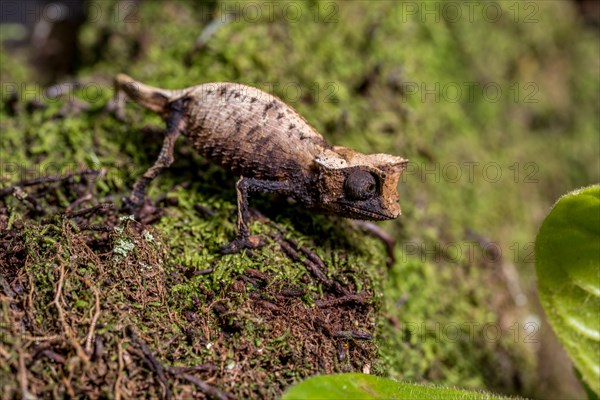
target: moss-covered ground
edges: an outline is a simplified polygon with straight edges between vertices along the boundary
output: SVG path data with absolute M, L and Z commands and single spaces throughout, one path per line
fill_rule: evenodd
M 456 18 L 441 2 L 283 2 L 273 8 L 257 2 L 148 2 L 140 3 L 91 2 L 95 17 L 81 29 L 81 65 L 76 78 L 82 87 L 57 100 L 41 95 L 23 52 L 2 50 L 0 67 L 3 101 L 0 110 L 0 206 L 0 397 L 140 397 L 276 397 L 289 385 L 309 375 L 339 371 L 369 372 L 398 379 L 527 396 L 571 396 L 581 394 L 571 381 L 569 365 L 549 368 L 556 350 L 545 342 L 549 329 L 535 304 L 532 249 L 537 227 L 556 198 L 568 190 L 599 181 L 599 40 L 596 28 L 584 25 L 569 1 L 497 2 L 501 17 L 480 5 Z M 157 209 L 141 222 L 120 211 L 121 199 L 159 152 L 163 125 L 159 118 L 130 103 L 123 123 L 103 110 L 112 95 L 111 79 L 123 71 L 143 82 L 164 88 L 180 88 L 209 81 L 233 81 L 257 86 L 286 100 L 331 142 L 366 152 L 387 152 L 412 160 L 399 186 L 403 215 L 397 220 L 379 224 L 395 239 L 395 262 L 388 268 L 384 244 L 342 218 L 314 215 L 282 199 L 265 196 L 252 199 L 255 215 L 252 230 L 267 240 L 262 250 L 222 256 L 218 249 L 235 235 L 235 177 L 194 154 L 182 140 L 177 146 L 175 164 L 155 181 L 148 192 Z M 204 27 L 227 12 L 234 13 L 202 46 L 194 46 Z M 59 175 L 64 179 L 34 184 L 33 179 Z M 16 86 L 18 101 L 6 101 Z

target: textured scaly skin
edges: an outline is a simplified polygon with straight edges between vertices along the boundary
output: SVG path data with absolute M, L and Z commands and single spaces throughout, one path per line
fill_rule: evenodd
M 319 133 L 310 126 L 303 117 L 278 98 L 252 87 L 231 83 L 208 83 L 188 89 L 182 98 L 186 99 L 185 113 L 188 121 L 187 136 L 192 146 L 201 154 L 227 169 L 242 176 L 268 180 L 303 179 L 311 174 L 314 167 L 314 160 L 326 148 L 331 148 Z
M 172 164 L 174 143 L 180 133 L 185 135 L 192 146 L 199 154 L 242 177 L 236 187 L 238 194 L 238 227 L 241 233 L 240 243 L 246 246 L 247 230 L 247 194 L 253 192 L 277 192 L 291 196 L 307 207 L 323 212 L 354 218 L 378 220 L 396 218 L 400 213 L 397 188 L 398 181 L 408 161 L 401 157 L 385 154 L 363 154 L 344 147 L 333 147 L 292 108 L 276 97 L 255 88 L 239 84 L 225 82 L 204 84 L 180 90 L 167 90 L 148 86 L 120 73 L 116 78 L 117 107 L 122 103 L 125 94 L 140 105 L 160 114 L 168 123 L 165 138 L 159 158 L 134 185 L 127 203 L 135 207 L 142 203 L 147 185 L 165 168 Z

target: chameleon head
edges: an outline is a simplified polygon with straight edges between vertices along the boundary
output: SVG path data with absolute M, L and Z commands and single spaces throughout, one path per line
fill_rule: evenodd
M 343 147 L 335 147 L 326 150 L 314 160 L 319 170 L 318 186 L 321 197 L 318 206 L 327 212 L 355 219 L 380 220 L 393 219 L 400 215 L 399 197 L 397 190 L 398 181 L 408 161 L 400 157 L 384 154 L 365 155 Z

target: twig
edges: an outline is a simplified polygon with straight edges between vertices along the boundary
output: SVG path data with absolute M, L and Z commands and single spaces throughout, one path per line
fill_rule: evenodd
M 371 222 L 367 221 L 356 220 L 352 221 L 353 225 L 357 227 L 367 233 L 381 240 L 384 244 L 386 248 L 387 257 L 386 264 L 389 269 L 394 265 L 395 261 L 394 249 L 395 243 L 395 239 L 386 232 L 380 227 Z
M 319 267 L 324 273 L 328 271 L 328 267 L 323 261 L 316 253 L 305 246 L 300 246 L 296 240 L 289 238 L 284 239 L 301 252 L 311 261 Z M 277 230 L 283 234 L 287 231 L 285 228 L 273 222 L 272 224 Z
M 9 354 L 7 350 L 6 351 L 2 345 L 0 345 L 0 357 L 4 358 L 7 362 L 11 357 L 11 355 Z
M 66 360 L 67 359 L 63 356 L 49 349 L 44 349 L 46 350 L 42 350 L 39 354 L 47 357 L 56 363 L 60 364 L 64 364 Z
M 64 214 L 65 217 L 70 218 L 74 218 L 79 217 L 90 214 L 100 212 L 98 213 L 102 214 L 109 210 L 113 210 L 115 207 L 113 203 L 108 202 L 104 202 L 95 206 L 74 212 L 68 212 Z
M 210 274 L 215 270 L 212 268 L 208 268 L 206 269 L 198 270 L 193 272 L 194 277 L 195 276 L 206 275 Z
M 21 187 L 14 187 L 12 193 L 14 196 L 16 198 L 24 204 L 24 205 L 38 213 L 44 213 L 44 211 L 37 200 L 33 197 L 28 195 Z
M 262 308 L 277 312 L 281 311 L 281 308 L 278 306 L 268 301 L 259 299 L 255 299 L 257 300 L 253 300 L 253 304 L 254 303 L 261 306 Z
M 117 341 L 118 355 L 118 366 L 117 377 L 114 388 L 115 400 L 121 400 L 121 388 L 120 388 L 123 375 L 124 364 L 123 359 L 123 352 L 122 345 L 121 341 Z
M 69 340 L 73 346 L 76 350 L 77 354 L 81 359 L 86 366 L 88 365 L 89 359 L 87 355 L 83 350 L 76 339 L 71 327 L 67 323 L 65 318 L 64 311 L 60 303 L 62 295 L 62 289 L 64 281 L 64 276 L 65 272 L 64 263 L 60 262 L 60 275 L 57 289 L 55 297 L 53 303 L 57 309 L 58 316 L 64 331 Z
M 320 269 L 311 261 L 306 259 L 302 260 L 296 249 L 293 248 L 288 241 L 279 235 L 277 235 L 277 240 L 283 251 L 287 255 L 294 261 L 303 261 L 308 268 L 311 273 L 321 281 L 328 287 L 332 286 L 332 281 L 326 277 Z
M 194 384 L 201 392 L 208 396 L 221 400 L 230 400 L 235 398 L 232 395 L 221 390 L 213 387 L 209 385 L 205 382 L 191 375 L 186 374 L 179 375 L 189 382 Z
M 276 229 L 277 233 L 271 233 L 271 237 L 276 240 L 286 255 L 292 260 L 298 262 L 302 262 L 314 276 L 324 284 L 326 288 L 342 295 L 351 295 L 350 291 L 342 286 L 339 282 L 330 279 L 325 276 L 325 272 L 328 270 L 327 266 L 317 254 L 304 246 L 299 246 L 297 242 L 290 238 L 284 238 L 284 234 L 288 232 L 285 227 L 279 225 L 267 218 L 257 210 L 252 209 L 253 215 Z M 302 259 L 299 254 L 298 249 L 306 258 Z
M 299 297 L 304 296 L 307 292 L 307 290 L 299 288 L 295 288 L 297 289 L 285 289 L 281 290 L 280 294 L 285 297 Z
M 80 197 L 74 201 L 66 208 L 66 212 L 69 213 L 75 208 L 81 204 L 92 200 L 93 198 L 92 193 L 88 193 L 81 197 Z
M 178 375 L 186 373 L 195 372 L 214 372 L 218 369 L 215 365 L 211 364 L 202 364 L 191 367 L 171 366 L 164 367 L 166 371 L 174 375 Z
M 203 215 L 206 216 L 214 217 L 216 214 L 216 212 L 208 207 L 205 206 L 199 203 L 195 203 L 197 204 L 194 204 L 194 209 Z
M 373 336 L 370 334 L 366 332 L 354 331 L 336 331 L 331 334 L 332 337 L 337 338 L 349 339 L 368 340 L 372 340 Z
M 338 353 L 337 353 L 339 362 L 343 362 L 345 360 L 346 356 L 345 352 L 344 345 L 341 341 L 338 341 L 337 346 Z
M 163 217 L 165 213 L 163 209 L 159 208 L 158 208 L 153 212 L 149 213 L 143 216 L 140 222 L 144 225 L 150 225 L 157 221 Z
M 33 299 L 34 291 L 34 290 L 36 286 L 33 282 L 33 280 L 31 276 L 31 273 L 27 273 L 27 277 L 30 288 L 28 295 L 26 304 L 25 311 L 30 319 L 31 321 L 35 320 L 34 313 L 34 308 L 35 308 Z M 28 254 L 25 261 L 25 265 L 29 265 L 26 263 L 30 262 L 30 255 Z
M 326 336 L 331 337 L 332 337 L 332 331 L 331 329 L 322 319 L 317 317 L 314 321 L 314 325 L 316 325 L 316 327 L 321 329 Z
M 90 280 L 79 276 L 76 276 L 83 282 L 90 287 L 90 289 L 94 292 L 95 300 L 95 312 L 90 323 L 90 327 L 86 339 L 85 346 L 85 350 L 88 355 L 92 355 L 92 343 L 95 333 L 95 329 L 97 321 L 100 315 L 100 300 L 99 293 L 97 289 Z M 90 312 L 91 315 L 91 309 Z
M 314 264 L 320 268 L 324 275 L 328 271 L 328 267 L 318 255 L 314 252 L 305 246 L 300 246 L 296 240 L 289 238 L 283 239 L 289 243 L 289 244 L 302 253 Z M 270 220 L 263 215 L 259 212 L 255 211 L 259 218 L 263 219 L 270 225 L 276 229 L 280 233 L 275 236 L 276 240 L 280 243 L 286 233 L 288 232 L 286 228 Z
M 33 336 L 23 335 L 22 338 L 28 341 L 36 342 L 53 341 L 54 341 L 61 338 L 61 336 L 59 335 L 55 335 L 37 336 Z
M 0 189 L 0 198 L 1 198 L 10 194 L 13 193 L 14 189 L 17 188 L 32 186 L 41 184 L 58 182 L 67 180 L 72 178 L 75 176 L 98 175 L 105 173 L 104 169 L 99 170 L 85 170 L 78 172 L 71 173 L 63 175 L 52 176 L 44 177 L 28 180 L 20 181 L 13 185 L 3 189 Z
M 330 307 L 334 307 L 345 304 L 352 303 L 363 305 L 367 303 L 365 297 L 357 294 L 352 294 L 329 300 L 318 300 L 314 302 L 318 307 L 325 308 Z
M 300 246 L 299 248 L 302 253 L 306 256 L 313 262 L 319 266 L 323 272 L 327 272 L 328 268 L 327 266 L 320 257 L 314 252 L 309 249 L 305 246 Z M 292 238 L 287 240 L 292 241 Z
M 65 386 L 69 398 L 74 398 L 76 397 L 75 392 L 71 383 L 70 378 L 71 377 L 64 376 L 62 379 L 62 381 Z
M 10 300 L 14 299 L 14 298 L 16 294 L 12 289 L 10 285 L 5 278 L 3 274 L 0 274 L 0 287 L 4 292 L 6 295 Z
M 326 277 L 322 271 L 315 262 L 307 258 L 302 259 L 298 253 L 298 251 L 292 247 L 289 240 L 283 238 L 281 234 L 277 234 L 275 238 L 286 255 L 294 261 L 302 262 L 315 277 L 321 281 L 327 288 L 343 295 L 349 295 L 352 293 L 339 283 Z
M 77 226 L 81 231 L 88 230 L 102 232 L 113 232 L 115 228 L 108 227 L 110 226 L 96 225 L 81 224 Z
M 18 353 L 18 378 L 21 390 L 22 398 L 25 399 L 31 399 L 35 398 L 29 391 L 28 387 L 27 370 L 25 364 L 25 356 L 22 349 L 20 347 L 17 349 Z
M 164 368 L 160 362 L 153 354 L 146 342 L 138 336 L 133 326 L 128 326 L 129 335 L 132 339 L 138 346 L 142 352 L 144 356 L 146 362 L 150 368 L 157 376 L 159 382 L 163 390 L 162 399 L 171 399 L 171 394 L 167 378 L 166 379 Z
M 190 181 L 185 181 L 175 185 L 170 188 L 166 191 L 156 197 L 153 201 L 153 206 L 158 206 L 159 204 L 164 202 L 168 205 L 176 205 L 177 201 L 178 201 L 176 197 L 170 198 L 167 196 L 181 188 L 186 189 L 190 187 Z M 159 129 L 160 133 L 158 134 L 163 137 L 165 133 L 164 129 Z M 147 130 L 148 127 L 145 127 L 144 130 Z M 173 203 L 170 202 L 173 201 Z
M 256 278 L 264 282 L 268 282 L 269 281 L 269 277 L 266 273 L 253 269 L 245 269 L 244 274 L 254 278 Z

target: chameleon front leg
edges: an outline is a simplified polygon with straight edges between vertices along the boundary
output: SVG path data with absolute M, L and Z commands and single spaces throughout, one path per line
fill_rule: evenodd
M 176 140 L 184 128 L 183 111 L 183 100 L 176 100 L 168 105 L 170 111 L 166 120 L 167 129 L 161 150 L 159 155 L 153 166 L 148 169 L 133 185 L 132 193 L 128 197 L 124 199 L 124 208 L 130 212 L 140 207 L 144 201 L 146 189 L 152 180 L 156 178 L 161 171 L 171 165 L 174 159 L 174 148 Z
M 221 249 L 221 253 L 229 254 L 236 253 L 246 248 L 256 248 L 261 246 L 260 239 L 256 236 L 251 236 L 247 222 L 250 218 L 248 206 L 248 194 L 252 192 L 276 192 L 284 194 L 290 194 L 290 184 L 286 181 L 272 181 L 241 177 L 236 184 L 237 200 L 238 213 L 237 220 L 237 237 Z

